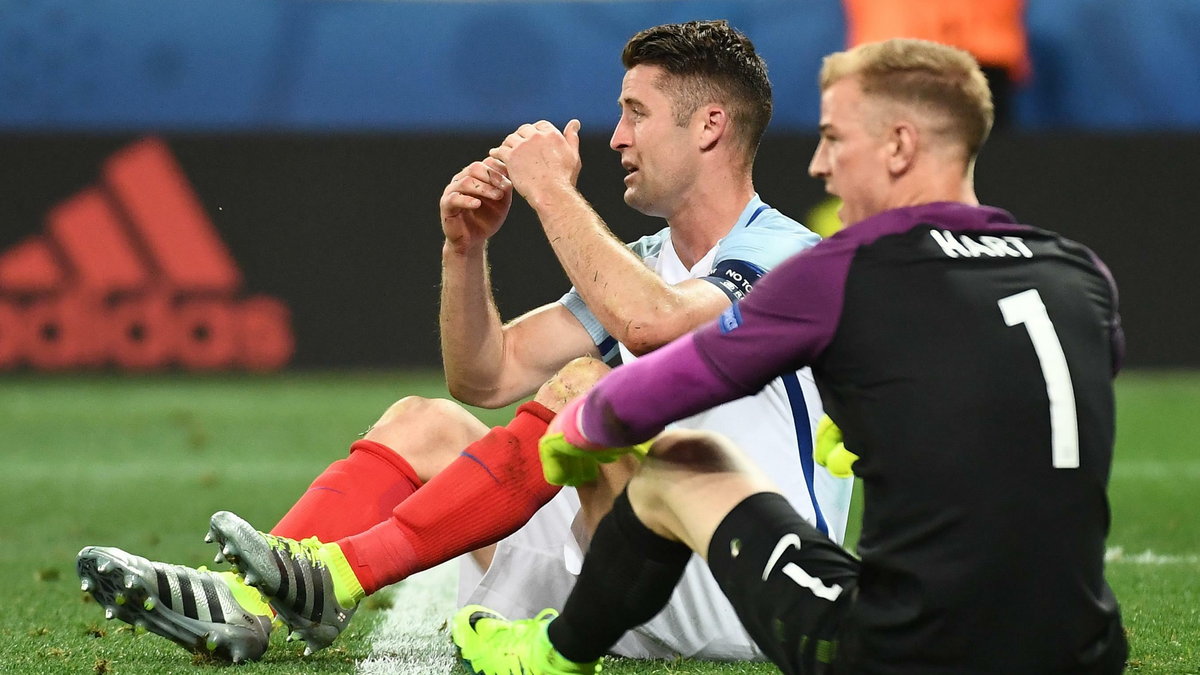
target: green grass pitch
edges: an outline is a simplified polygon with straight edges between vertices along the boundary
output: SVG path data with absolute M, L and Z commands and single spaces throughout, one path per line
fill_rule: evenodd
M 223 666 L 195 658 L 157 636 L 136 634 L 118 622 L 105 622 L 100 608 L 79 591 L 73 564 L 75 553 L 86 544 L 117 545 L 149 558 L 197 565 L 210 560 L 214 549 L 201 541 L 210 513 L 229 508 L 268 528 L 321 469 L 344 454 L 349 443 L 390 403 L 405 394 L 445 395 L 438 375 L 389 372 L 195 377 L 172 375 L 138 377 L 5 375 L 0 380 L 0 452 L 5 479 L 0 498 L 0 673 L 214 673 Z M 1110 492 L 1114 512 L 1108 573 L 1122 606 L 1132 646 L 1130 672 L 1200 674 L 1200 374 L 1134 373 L 1118 379 L 1118 445 Z M 238 667 L 237 673 L 346 673 L 371 652 L 368 637 L 387 595 L 360 614 L 335 646 L 306 659 L 278 632 L 264 661 Z M 764 665 L 615 661 L 606 673 L 774 673 Z M 480 412 L 489 423 L 502 424 L 511 410 Z

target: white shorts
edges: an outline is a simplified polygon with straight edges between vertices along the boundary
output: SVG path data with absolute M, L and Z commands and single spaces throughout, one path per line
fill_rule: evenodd
M 580 508 L 575 489 L 563 489 L 522 528 L 499 543 L 492 564 L 484 575 L 470 555 L 461 557 L 460 572 L 459 605 L 479 604 L 497 611 L 510 619 L 531 618 L 544 608 L 562 609 L 579 572 L 583 554 L 571 527 Z M 648 622 L 627 632 L 610 651 L 614 654 L 634 658 L 673 658 L 678 656 L 720 660 L 766 660 L 764 656 L 748 635 L 702 559 L 694 555 L 665 609 Z

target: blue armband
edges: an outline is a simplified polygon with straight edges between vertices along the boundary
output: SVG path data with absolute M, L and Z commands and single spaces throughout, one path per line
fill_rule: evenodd
M 710 275 L 703 277 L 705 281 L 712 283 L 722 290 L 734 302 L 743 299 L 752 289 L 754 283 L 767 272 L 763 269 L 747 261 L 731 259 L 720 261 Z

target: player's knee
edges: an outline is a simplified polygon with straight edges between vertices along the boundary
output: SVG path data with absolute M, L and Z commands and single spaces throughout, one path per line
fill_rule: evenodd
M 535 396 L 535 400 L 557 413 L 567 402 L 589 390 L 611 369 L 600 360 L 589 357 L 580 357 L 569 362 L 541 387 Z
M 709 431 L 676 429 L 664 432 L 654 441 L 646 458 L 629 484 L 630 497 L 635 506 L 641 506 L 648 509 L 658 509 L 678 499 L 681 486 L 691 484 L 688 479 L 706 474 L 736 471 L 739 467 L 731 442 L 719 434 Z M 689 498 L 694 495 L 682 494 Z
M 372 427 L 372 431 L 389 427 L 404 426 L 433 417 L 448 417 L 456 415 L 461 408 L 449 400 L 443 399 L 434 399 L 417 396 L 407 396 L 391 404 Z
M 486 434 L 488 429 L 485 425 L 458 404 L 450 400 L 408 396 L 393 403 L 365 435 L 366 439 L 380 443 L 398 453 L 409 462 L 422 480 L 428 480 L 456 458 L 463 448 Z
M 695 551 L 704 551 L 713 530 L 733 506 L 752 493 L 775 490 L 771 482 L 729 439 L 715 432 L 690 430 L 671 430 L 662 434 L 654 443 L 639 470 L 630 481 L 627 489 L 630 503 L 636 515 L 648 528 L 666 538 L 682 541 Z
M 668 469 L 673 472 L 684 472 L 701 473 L 726 469 L 730 464 L 730 454 L 735 451 L 730 441 L 721 434 L 707 430 L 673 429 L 660 434 L 655 440 L 650 449 L 650 457 L 656 460 L 650 464 L 661 469 Z

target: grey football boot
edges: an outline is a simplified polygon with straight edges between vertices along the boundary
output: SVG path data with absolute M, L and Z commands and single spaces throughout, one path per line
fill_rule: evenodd
M 245 583 L 260 590 L 278 616 L 292 631 L 288 639 L 302 638 L 306 644 L 305 655 L 330 645 L 347 625 L 364 595 L 362 588 L 337 544 L 321 542 L 314 537 L 298 541 L 261 532 L 233 513 L 221 511 L 212 516 L 206 541 L 219 543 L 220 549 L 217 560 L 225 559 L 243 576 Z
M 230 572 L 221 573 L 152 561 L 116 548 L 88 546 L 77 554 L 77 571 L 83 591 L 89 592 L 104 609 L 107 620 L 116 618 L 166 638 L 194 653 L 211 655 L 237 663 L 261 658 L 268 647 L 273 623 L 270 608 L 257 591 L 246 586 Z

